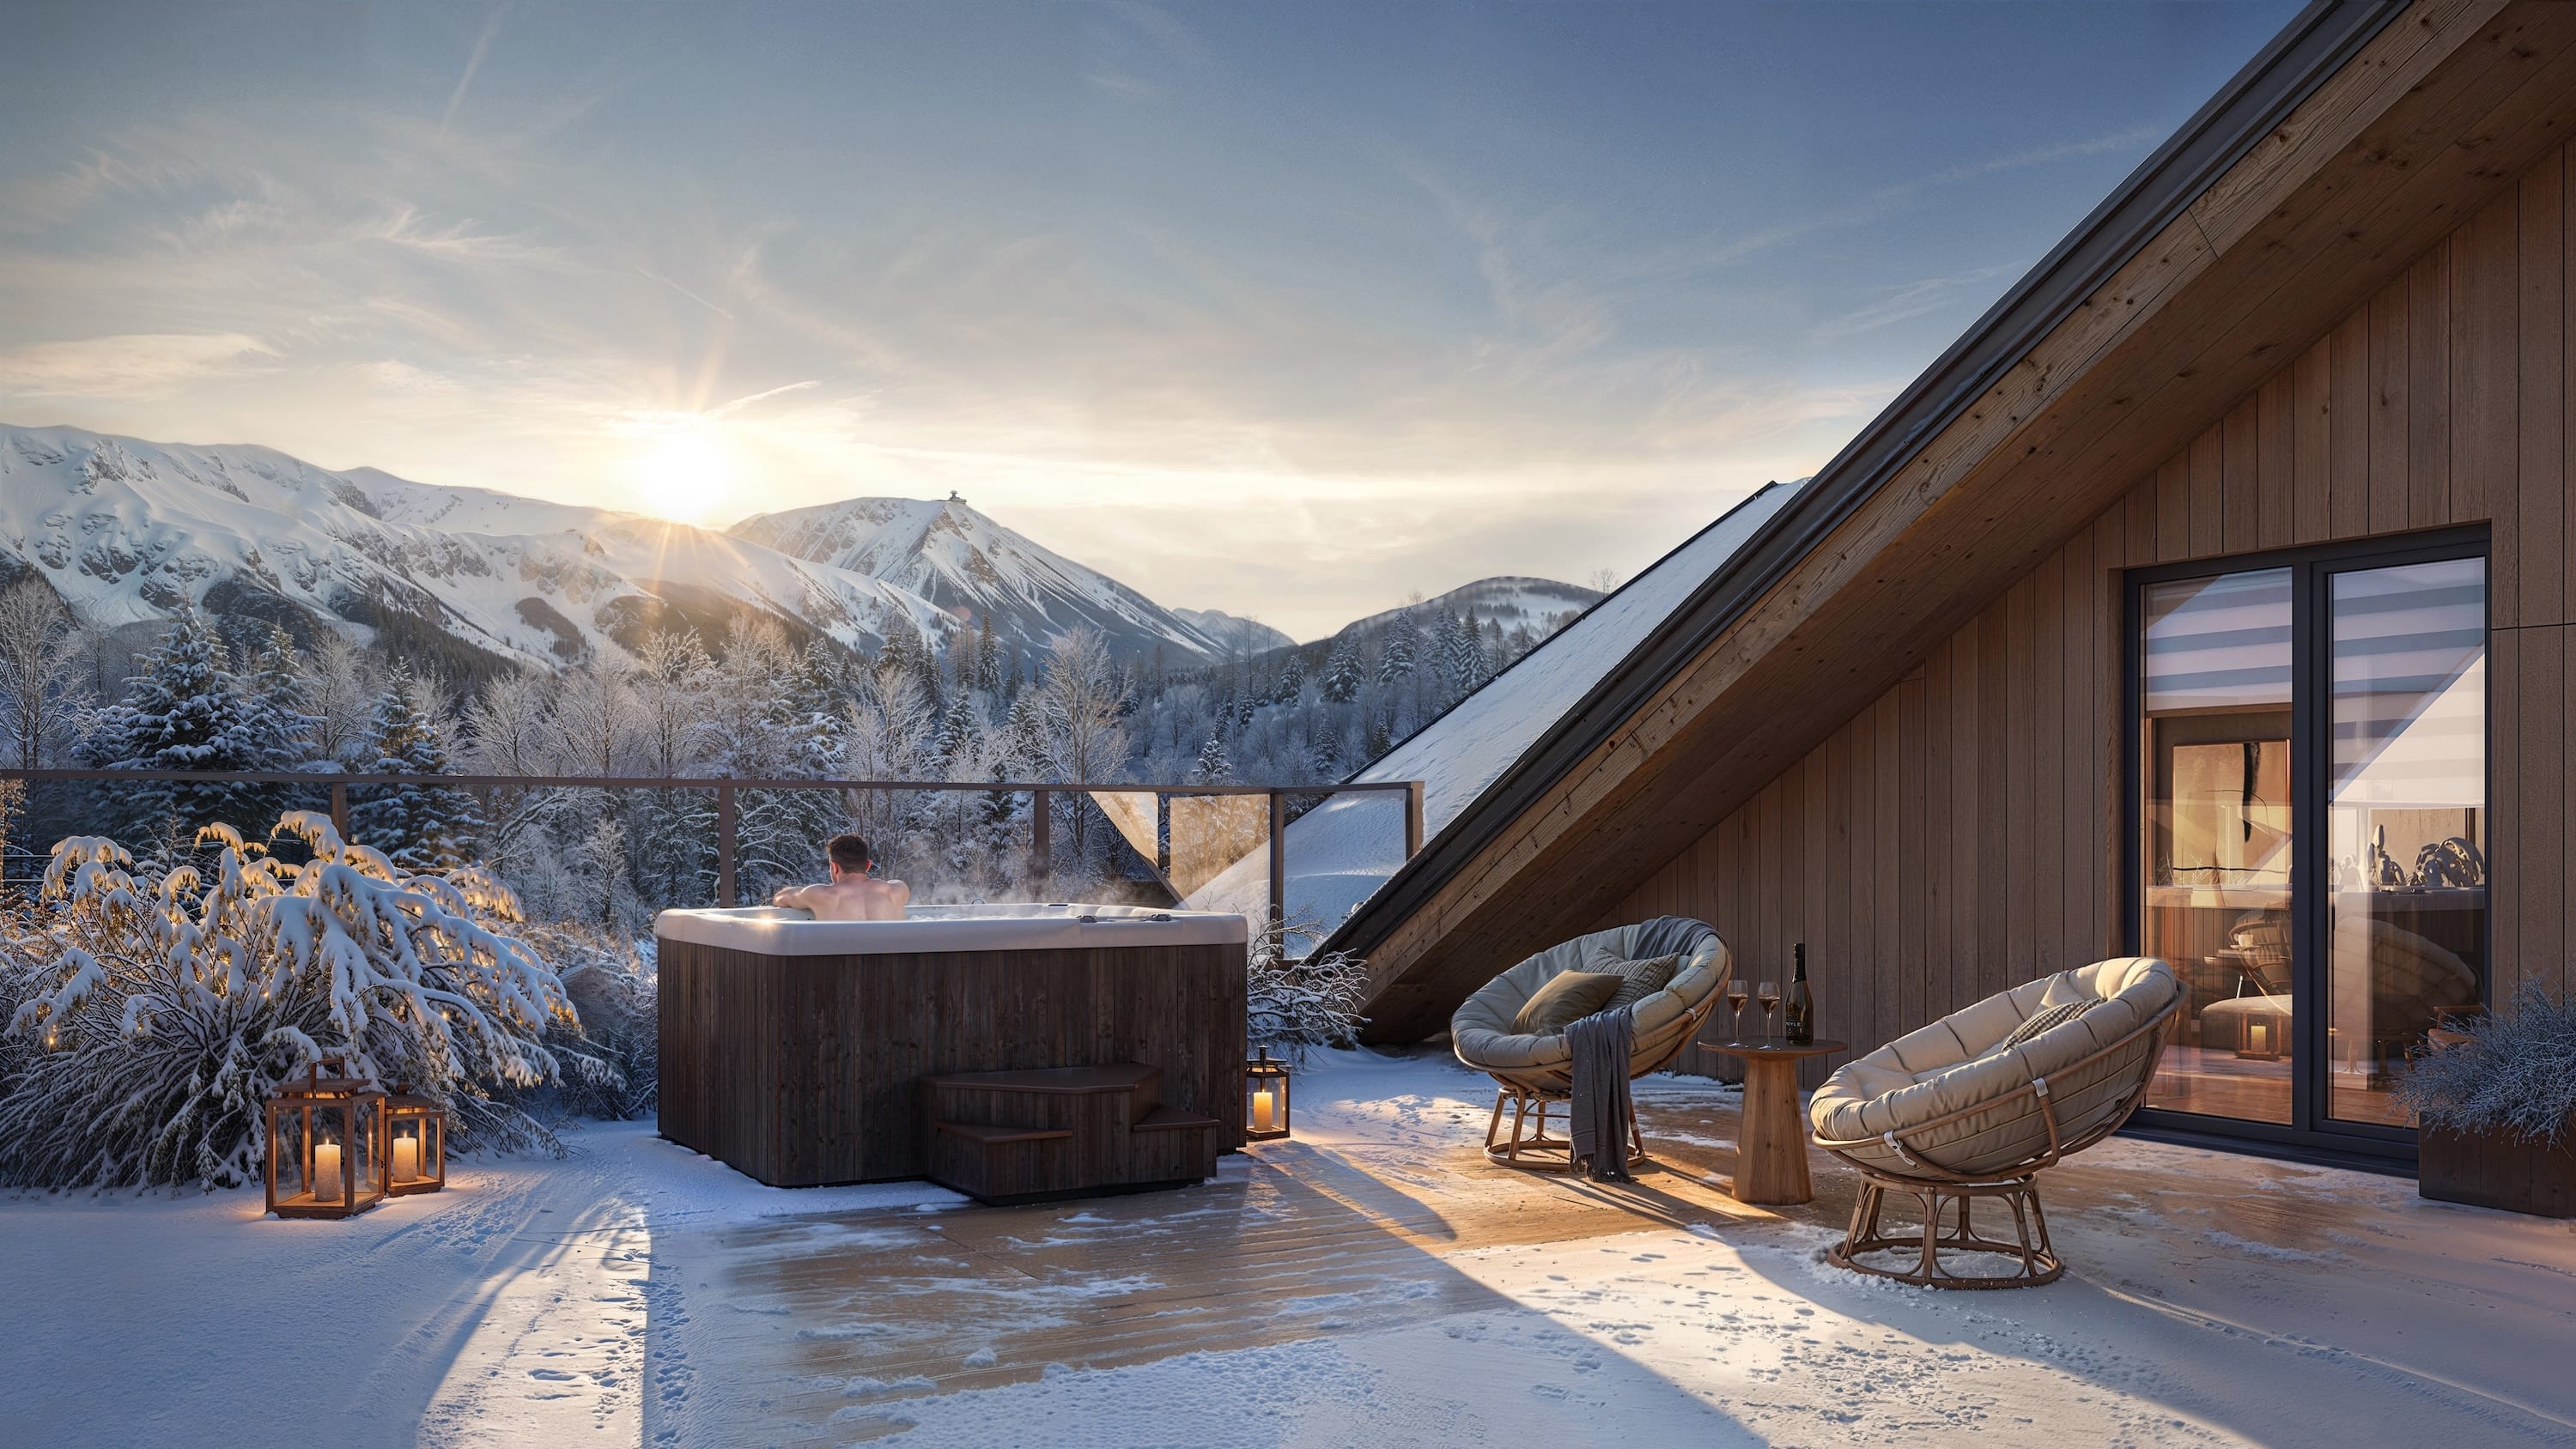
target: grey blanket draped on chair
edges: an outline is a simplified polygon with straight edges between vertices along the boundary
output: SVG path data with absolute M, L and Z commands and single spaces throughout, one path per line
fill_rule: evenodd
M 1603 1012 L 1576 1020 L 1567 1029 L 1572 1079 L 1570 1117 L 1571 1157 L 1587 1166 L 1588 1174 L 1595 1181 L 1630 1181 L 1627 1150 L 1634 1114 L 1628 1067 L 1633 1028 L 1632 1012 L 1623 1009 Z

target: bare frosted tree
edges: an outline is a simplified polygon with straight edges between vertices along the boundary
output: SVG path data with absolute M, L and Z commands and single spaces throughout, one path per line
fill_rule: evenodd
M 5 710 L 6 745 L 17 768 L 41 768 L 48 743 L 67 725 L 82 699 L 79 677 L 88 661 L 87 644 L 76 620 L 48 584 L 29 576 L 0 593 L 0 710 Z
M 1051 773 L 1059 780 L 1076 783 L 1109 783 L 1125 773 L 1128 763 L 1128 744 L 1122 716 L 1125 680 L 1098 634 L 1080 627 L 1053 638 L 1036 692 Z M 1072 806 L 1072 837 L 1076 859 L 1087 859 L 1089 801 L 1076 799 Z
M 506 674 L 493 678 L 463 712 L 467 743 L 459 756 L 467 762 L 469 774 L 534 775 L 551 772 L 554 740 L 550 718 L 550 683 L 540 675 Z
M 1099 634 L 1079 627 L 1053 638 L 1037 691 L 1048 742 L 1048 763 L 1059 780 L 1084 783 L 1113 781 L 1123 772 L 1127 761 L 1127 739 L 1122 719 L 1123 679 Z
M 693 632 L 661 632 L 647 637 L 637 654 L 638 666 L 630 682 L 637 702 L 646 772 L 665 778 L 691 773 L 712 741 L 711 726 L 718 684 L 716 666 Z M 762 683 L 774 692 L 781 675 L 772 672 Z M 723 693 L 740 705 L 743 697 L 727 689 Z
M 303 657 L 298 671 L 305 711 L 315 719 L 310 738 L 314 758 L 345 764 L 355 762 L 368 745 L 374 705 L 379 694 L 367 659 L 360 647 L 333 631 L 321 630 L 312 651 Z
M 553 750 L 564 772 L 606 777 L 621 775 L 634 761 L 644 728 L 643 713 L 625 670 L 604 664 L 565 675 L 549 712 Z

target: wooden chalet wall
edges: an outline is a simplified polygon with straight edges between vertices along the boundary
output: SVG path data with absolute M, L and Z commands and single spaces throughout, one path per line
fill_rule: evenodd
M 1910 674 L 1705 835 L 1638 884 L 1602 924 L 1668 913 L 1708 919 L 1732 943 L 1747 978 L 1786 977 L 1791 942 L 1806 941 L 1825 1033 L 1865 1049 L 2012 983 L 2115 953 L 2121 940 L 2122 569 L 2475 522 L 2490 523 L 2493 995 L 2500 1003 L 2525 979 L 2575 989 L 2576 895 L 2568 890 L 2576 817 L 2566 764 L 2576 745 L 2576 516 L 2568 465 L 2576 406 L 2576 161 L 2564 145 L 2212 425 L 1940 645 Z M 1693 1048 L 1678 1065 L 1712 1073 L 1722 1060 Z

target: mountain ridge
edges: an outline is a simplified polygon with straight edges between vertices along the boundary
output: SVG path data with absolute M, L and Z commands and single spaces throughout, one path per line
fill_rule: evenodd
M 89 623 L 108 630 L 154 625 L 190 605 L 248 621 L 445 637 L 475 658 L 548 669 L 636 645 L 647 630 L 679 624 L 715 634 L 737 617 L 767 618 L 799 638 L 821 634 L 848 648 L 877 649 L 899 623 L 940 644 L 991 622 L 1010 647 L 1043 652 L 1051 635 L 1079 626 L 1097 630 L 1120 658 L 1188 668 L 1298 646 L 1283 632 L 1226 611 L 1167 608 L 1126 584 L 1038 545 L 957 499 L 862 498 L 750 516 L 721 531 L 473 486 L 420 483 L 371 466 L 329 470 L 263 444 L 167 444 L 80 428 L 0 425 L 0 582 L 33 570 Z M 1592 591 L 1548 580 L 1499 575 L 1425 601 L 1513 622 L 1588 603 Z M 1383 621 L 1401 610 L 1353 621 L 1324 640 Z

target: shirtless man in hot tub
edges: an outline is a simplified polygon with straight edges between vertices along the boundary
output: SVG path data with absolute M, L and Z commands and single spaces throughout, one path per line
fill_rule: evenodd
M 774 906 L 807 909 L 817 921 L 890 921 L 903 919 L 910 892 L 902 881 L 878 881 L 866 875 L 874 860 L 865 839 L 846 832 L 833 838 L 826 846 L 831 880 L 826 884 L 784 887 L 773 896 Z

